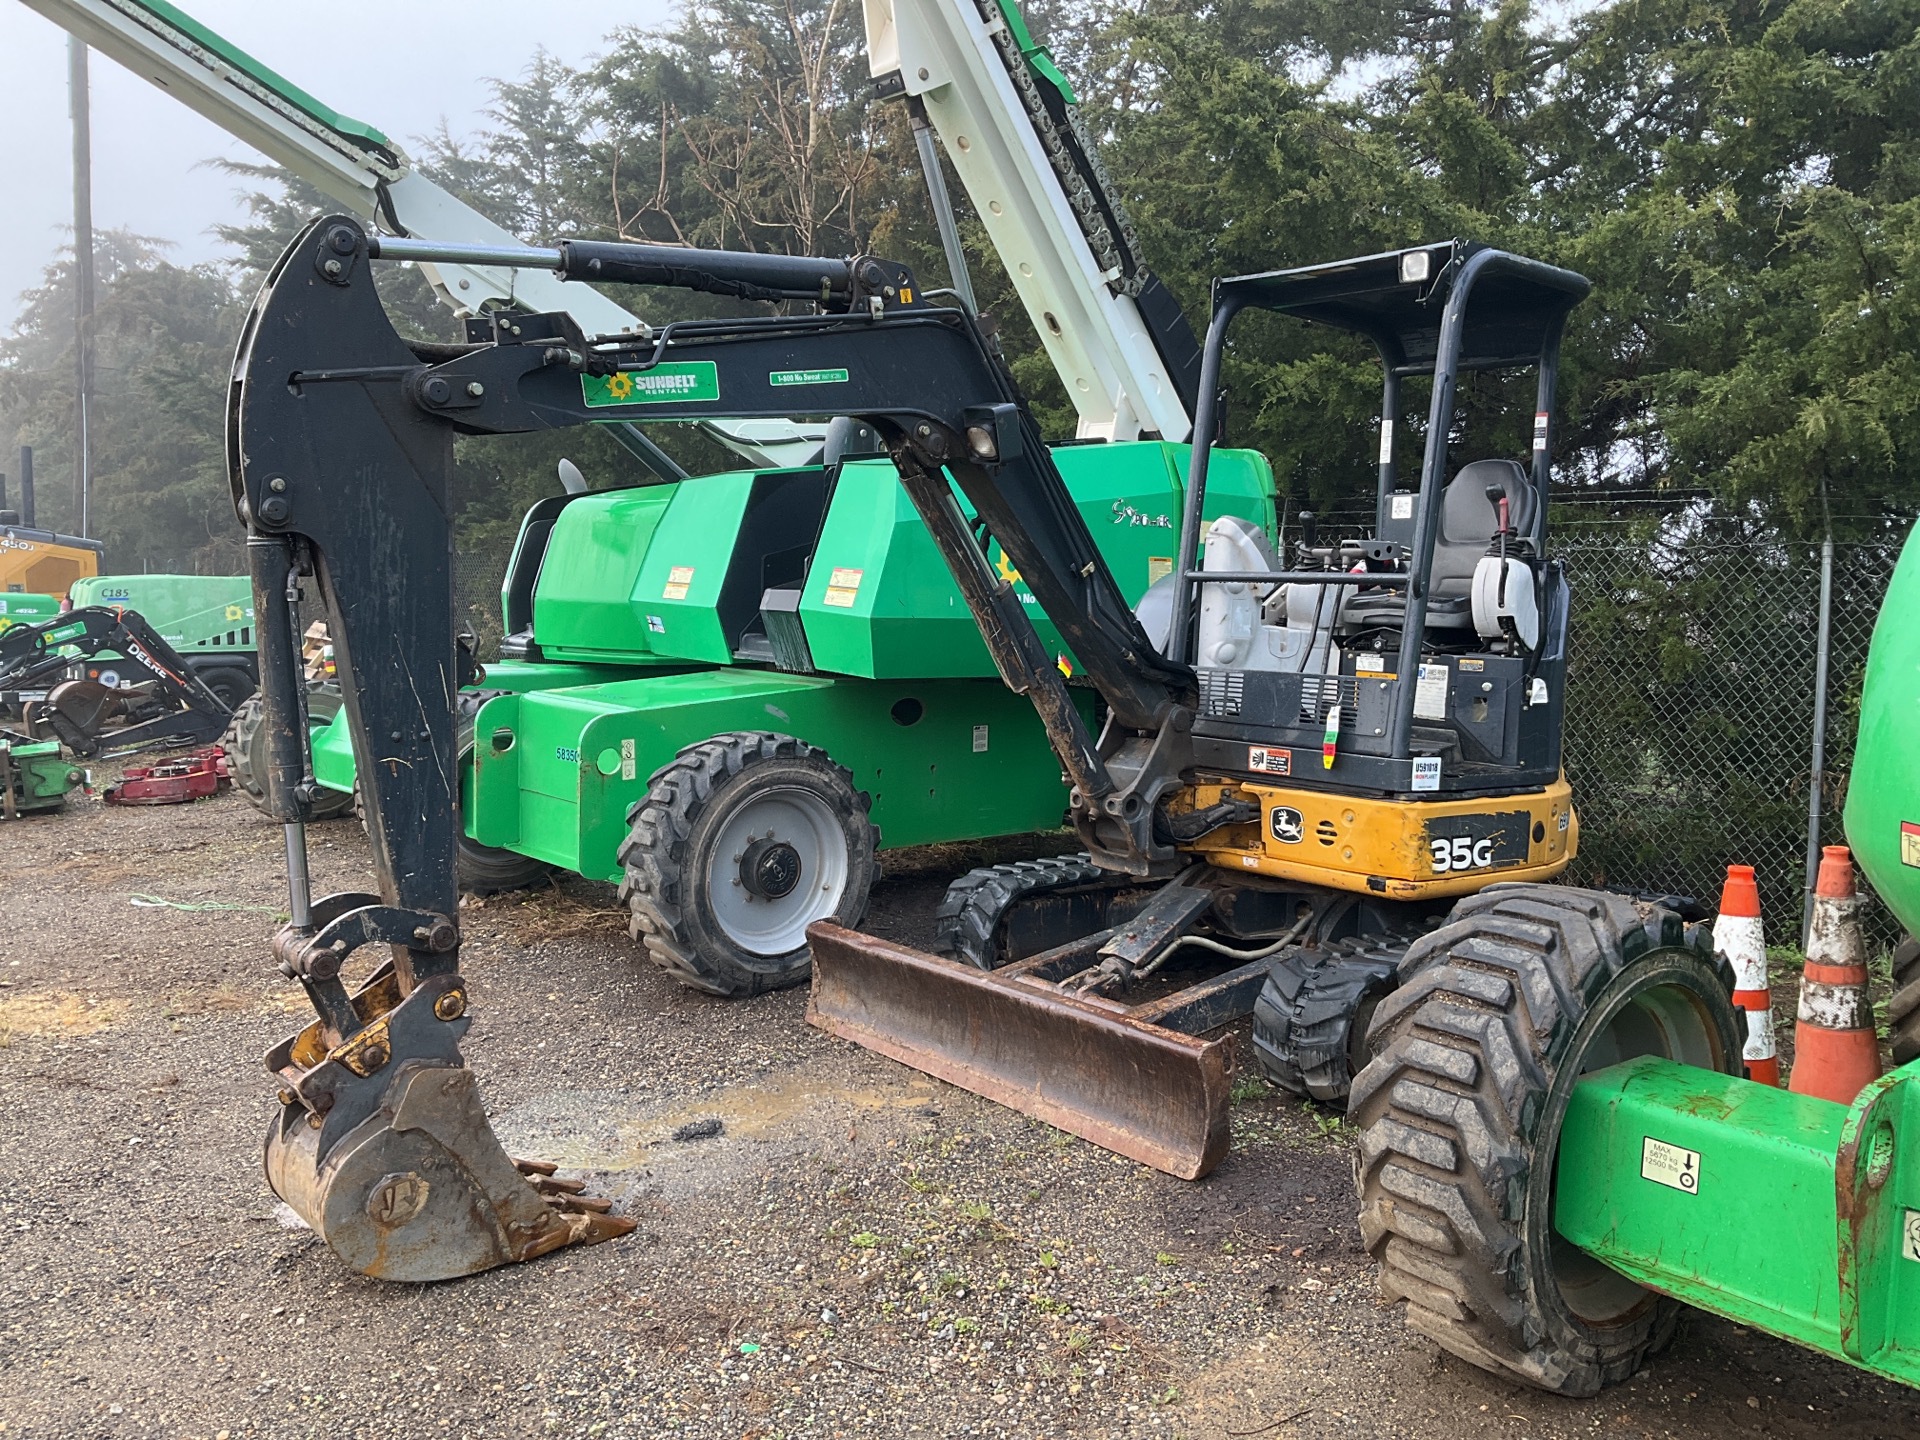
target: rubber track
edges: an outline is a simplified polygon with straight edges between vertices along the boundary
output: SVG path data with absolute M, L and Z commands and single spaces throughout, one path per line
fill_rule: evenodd
M 1094 864 L 1086 852 L 976 868 L 951 883 L 935 914 L 934 952 L 986 970 L 1000 965 L 998 930 L 1003 917 L 1016 902 L 1035 893 L 1108 879 L 1108 873 Z
M 1888 1005 L 1887 1013 L 1893 1059 L 1896 1065 L 1904 1065 L 1920 1057 L 1920 942 L 1911 936 L 1904 936 L 1892 955 L 1893 993 Z
M 826 752 L 793 737 L 765 732 L 728 732 L 684 749 L 651 776 L 647 793 L 629 809 L 630 830 L 615 855 L 624 873 L 616 894 L 629 911 L 629 933 L 658 966 L 685 986 L 724 997 L 743 997 L 791 983 L 770 975 L 725 976 L 706 961 L 685 933 L 682 892 L 689 879 L 682 870 L 695 820 L 716 788 L 759 760 L 816 758 L 830 763 L 852 793 L 853 774 L 832 761 Z
M 1391 988 L 1412 937 L 1383 935 L 1339 941 L 1314 950 L 1295 948 L 1277 958 L 1255 1004 L 1253 1038 L 1256 1059 L 1267 1078 L 1288 1092 L 1328 1104 L 1345 1106 L 1354 1079 L 1350 1059 L 1350 1033 L 1356 1012 L 1369 990 Z
M 1618 971 L 1653 948 L 1686 943 L 1679 917 L 1657 909 L 1648 916 L 1624 897 L 1560 886 L 1498 886 L 1461 902 L 1445 926 L 1413 943 L 1401 965 L 1401 986 L 1378 1007 L 1368 1039 L 1375 1057 L 1354 1082 L 1350 1111 L 1362 1130 L 1357 1174 L 1363 1243 L 1377 1261 L 1383 1298 L 1406 1303 L 1408 1325 L 1464 1359 L 1561 1394 L 1583 1397 L 1627 1376 L 1672 1336 L 1679 1306 L 1655 1295 L 1636 1314 L 1610 1330 L 1576 1329 L 1562 1318 L 1546 1255 L 1531 1255 L 1525 1206 L 1530 1162 L 1556 1066 L 1589 1005 Z

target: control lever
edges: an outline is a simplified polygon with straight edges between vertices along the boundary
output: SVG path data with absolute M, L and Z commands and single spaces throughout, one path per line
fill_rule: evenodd
M 1498 591 L 1499 602 L 1504 605 L 1506 601 L 1506 566 L 1507 542 L 1512 532 L 1510 520 L 1510 502 L 1505 487 L 1499 484 L 1488 484 L 1484 492 L 1497 511 L 1497 525 L 1493 548 L 1489 551 L 1502 561 Z

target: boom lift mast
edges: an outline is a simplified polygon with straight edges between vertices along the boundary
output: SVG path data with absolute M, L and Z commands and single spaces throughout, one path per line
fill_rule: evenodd
M 26 5 L 305 180 L 364 222 L 399 236 L 511 248 L 521 240 L 420 173 L 401 146 L 373 126 L 335 111 L 166 0 L 22 0 Z M 644 321 L 588 285 L 565 285 L 540 268 L 447 260 L 422 264 L 422 273 L 444 303 L 464 315 L 499 307 L 568 312 L 585 333 L 646 333 Z M 756 464 L 779 466 L 807 463 L 817 454 L 824 431 L 780 419 L 734 423 L 719 416 L 704 426 L 715 439 Z M 614 433 L 646 464 L 676 478 L 677 467 L 636 427 L 621 426 Z
M 1082 439 L 1128 440 L 1149 432 L 1177 442 L 1189 436 L 1199 383 L 1199 346 L 1171 292 L 1146 269 L 1120 199 L 1076 113 L 1074 92 L 1045 49 L 1034 43 L 1013 0 L 864 0 L 869 62 L 880 95 L 906 97 L 918 132 L 937 132 L 1076 411 Z M 949 248 L 949 264 L 960 274 L 962 264 Z

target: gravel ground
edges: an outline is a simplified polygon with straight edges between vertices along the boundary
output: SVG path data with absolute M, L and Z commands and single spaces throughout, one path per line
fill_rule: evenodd
M 258 1057 L 303 1020 L 298 992 L 274 973 L 264 943 L 282 899 L 277 831 L 232 794 L 188 808 L 113 811 L 78 796 L 65 813 L 0 828 L 0 1437 L 343 1437 L 1236 1436 L 1911 1436 L 1920 1431 L 1920 1397 L 1721 1321 L 1697 1316 L 1646 1374 L 1590 1403 L 1548 1399 L 1443 1356 L 1378 1304 L 1354 1223 L 1349 1137 L 1335 1120 L 1242 1082 L 1233 1155 L 1203 1183 L 1179 1183 L 806 1028 L 800 992 L 729 1003 L 685 992 L 638 960 L 604 887 L 576 881 L 464 912 L 477 1017 L 468 1048 L 506 1146 L 585 1172 L 641 1229 L 615 1243 L 437 1286 L 399 1287 L 348 1274 L 313 1235 L 284 1221 L 258 1167 L 273 1092 Z M 990 853 L 892 856 L 871 927 L 919 941 L 946 877 Z M 368 859 L 352 819 L 313 827 L 316 889 L 361 888 Z M 714 1118 L 719 1136 L 676 1143 L 676 1128 Z

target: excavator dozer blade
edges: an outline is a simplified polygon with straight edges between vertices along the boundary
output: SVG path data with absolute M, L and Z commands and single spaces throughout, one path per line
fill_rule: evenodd
M 452 1278 L 627 1234 L 636 1222 L 604 1213 L 608 1202 L 580 1196 L 581 1182 L 551 1178 L 554 1167 L 509 1158 L 487 1120 L 474 1076 L 450 1043 L 465 1029 L 465 1015 L 446 1023 L 465 1006 L 457 975 L 432 978 L 344 1045 L 327 1052 L 316 1025 L 283 1042 L 268 1054 L 268 1066 L 298 1087 L 283 1090 L 280 1113 L 265 1142 L 265 1169 L 270 1186 L 349 1266 L 375 1278 L 414 1283 Z
M 1131 1018 L 1116 1004 L 1065 995 L 1041 982 L 1011 979 L 823 922 L 809 927 L 814 977 L 806 1019 L 824 1030 L 1181 1179 L 1206 1175 L 1226 1153 L 1229 1141 L 1230 1038 L 1205 1040 Z

